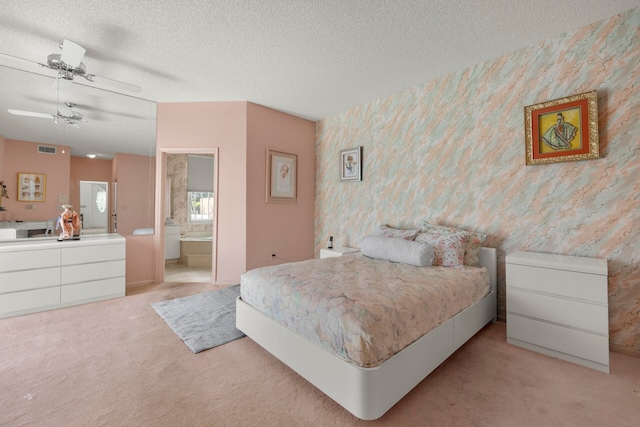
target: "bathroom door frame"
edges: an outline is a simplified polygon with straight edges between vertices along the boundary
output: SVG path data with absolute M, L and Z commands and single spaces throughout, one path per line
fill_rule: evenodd
M 156 281 L 160 283 L 164 282 L 165 272 L 165 231 L 164 227 L 165 217 L 165 213 L 164 209 L 166 200 L 166 168 L 167 154 L 210 154 L 214 156 L 214 180 L 213 184 L 214 194 L 214 220 L 212 235 L 212 267 L 211 276 L 213 284 L 217 283 L 218 235 L 218 196 L 219 156 L 217 147 L 210 148 L 158 148 L 156 158 L 156 200 L 155 204 L 156 242 Z

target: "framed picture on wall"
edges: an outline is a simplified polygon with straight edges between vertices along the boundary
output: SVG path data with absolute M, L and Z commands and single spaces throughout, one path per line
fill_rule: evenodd
M 28 173 L 18 173 L 17 197 L 17 201 L 21 201 L 46 202 L 46 174 Z
M 297 202 L 297 155 L 273 150 L 267 148 L 267 162 L 266 166 L 267 174 L 266 181 L 267 185 L 266 192 L 266 202 Z
M 525 120 L 525 139 L 526 165 L 544 164 L 560 162 L 594 159 L 599 158 L 597 91 L 592 91 L 584 93 L 528 106 L 524 108 Z
M 362 181 L 362 154 L 363 148 L 361 146 L 356 148 L 341 150 L 339 158 L 340 164 L 340 180 L 344 182 L 353 181 Z

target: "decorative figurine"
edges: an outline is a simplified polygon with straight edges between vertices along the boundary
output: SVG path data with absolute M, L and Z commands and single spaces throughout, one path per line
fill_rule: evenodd
M 7 191 L 7 187 L 4 181 L 0 181 L 0 211 L 4 211 L 5 210 L 3 206 L 2 208 L 2 199 L 5 198 L 9 199 L 8 193 Z
M 66 204 L 62 206 L 64 210 L 61 214 L 58 219 L 58 223 L 55 230 L 60 229 L 62 230 L 58 238 L 58 240 L 80 239 L 81 222 L 79 216 L 76 212 L 71 210 L 74 206 Z

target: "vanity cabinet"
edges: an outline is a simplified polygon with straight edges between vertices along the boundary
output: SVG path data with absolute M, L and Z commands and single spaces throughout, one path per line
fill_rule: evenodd
M 58 241 L 54 238 L 28 239 L 0 243 L 0 318 L 8 317 L 107 299 L 125 296 L 126 280 L 126 253 L 125 238 L 116 234 L 97 236 L 88 236 L 76 241 Z
M 165 260 L 174 259 L 180 258 L 180 224 L 165 224 Z
M 506 256 L 506 283 L 507 339 L 509 343 L 608 373 L 609 369 L 609 327 L 608 318 L 607 261 L 603 259 L 527 252 L 515 252 Z

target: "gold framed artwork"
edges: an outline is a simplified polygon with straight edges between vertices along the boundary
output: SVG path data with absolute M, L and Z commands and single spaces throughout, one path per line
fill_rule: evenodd
M 267 163 L 266 168 L 267 172 L 266 183 L 267 181 L 266 196 L 266 202 L 297 202 L 297 155 L 273 150 L 267 148 Z
M 362 181 L 362 146 L 350 149 L 341 150 L 339 158 L 340 164 L 340 179 L 342 182 L 355 181 Z
M 525 107 L 524 111 L 525 119 L 525 139 L 526 165 L 547 164 L 551 163 L 595 159 L 600 158 L 599 149 L 597 95 L 597 91 L 593 91 L 553 100 Z
M 46 202 L 46 174 L 28 173 L 18 173 L 17 200 L 18 201 Z

